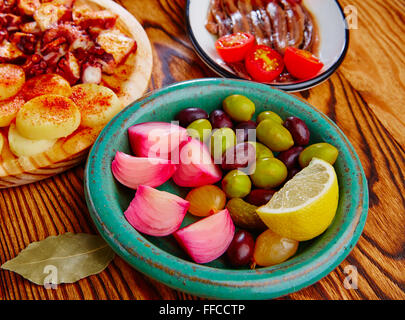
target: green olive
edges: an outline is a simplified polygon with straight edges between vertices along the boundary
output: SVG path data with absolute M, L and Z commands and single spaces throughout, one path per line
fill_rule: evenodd
M 271 188 L 277 187 L 283 183 L 287 177 L 288 172 L 287 168 L 284 163 L 279 160 L 275 158 L 263 158 L 256 161 L 256 165 L 255 170 L 250 176 L 254 185 L 258 188 L 266 189 Z
M 283 120 L 278 114 L 272 111 L 264 111 L 259 114 L 257 118 L 257 123 L 259 123 L 264 120 L 270 119 L 275 121 L 281 125 L 282 125 L 284 121 Z
M 332 165 L 335 163 L 339 153 L 338 149 L 332 145 L 327 143 L 318 143 L 309 146 L 302 151 L 299 157 L 299 163 L 302 168 L 306 167 L 313 158 L 318 158 L 324 160 Z
M 256 130 L 256 134 L 259 141 L 266 145 L 268 147 L 274 152 L 278 152 L 285 151 L 292 147 L 294 145 L 294 141 L 291 134 L 285 127 L 271 119 L 267 119 L 260 122 Z
M 255 104 L 251 100 L 246 97 L 242 95 L 231 95 L 226 98 L 223 102 L 223 108 L 226 113 L 231 117 L 231 119 L 238 122 L 251 120 L 252 117 L 255 112 Z
M 226 175 L 222 181 L 222 188 L 223 190 L 229 198 L 242 198 L 246 196 L 250 193 L 251 189 L 251 182 L 249 176 L 239 170 L 232 170 Z
M 257 206 L 251 204 L 246 202 L 242 199 L 238 198 L 234 198 L 229 200 L 226 206 L 230 214 L 233 221 L 237 226 L 245 229 L 258 230 L 265 230 L 266 226 L 260 218 L 256 212 Z
M 256 152 L 256 159 L 267 158 L 273 158 L 274 156 L 272 152 L 269 148 L 262 144 L 263 143 L 249 141 L 248 143 L 252 144 L 255 148 Z
M 211 155 L 212 155 L 214 159 L 218 160 L 222 158 L 222 154 L 229 148 L 235 146 L 236 142 L 236 135 L 234 131 L 230 128 L 224 128 L 215 129 L 212 134 L 211 137 L 210 145 Z
M 206 140 L 210 137 L 212 130 L 212 126 L 209 120 L 205 119 L 199 119 L 192 122 L 192 123 L 188 125 L 187 130 L 188 134 L 193 138 L 198 139 L 203 142 L 208 141 Z

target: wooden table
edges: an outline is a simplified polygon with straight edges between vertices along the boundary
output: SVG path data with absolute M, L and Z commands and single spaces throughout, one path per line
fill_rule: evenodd
M 342 6 L 355 5 L 359 15 L 359 25 L 357 30 L 351 30 L 351 40 L 348 54 L 342 66 L 328 81 L 313 89 L 298 94 L 332 118 L 346 134 L 358 152 L 369 182 L 370 208 L 367 223 L 360 241 L 345 261 L 329 275 L 314 285 L 283 298 L 292 299 L 405 299 L 405 293 L 405 186 L 405 45 L 403 38 L 405 31 L 405 0 L 340 0 Z M 50 179 L 29 185 L 0 191 L 0 264 L 14 257 L 31 242 L 67 232 L 96 232 L 86 207 L 83 191 L 83 165 Z M 121 4 L 134 14 L 144 27 L 153 45 L 154 59 L 154 70 L 150 85 L 150 90 L 183 80 L 215 76 L 196 56 L 186 33 L 184 19 L 185 0 L 121 0 Z M 105 271 L 72 284 L 59 285 L 56 290 L 49 290 L 31 283 L 15 273 L 0 270 L 0 299 L 191 299 L 195 297 L 173 290 L 140 274 L 117 256 Z M 358 290 L 346 290 L 344 283 L 350 265 L 357 267 L 358 277 Z

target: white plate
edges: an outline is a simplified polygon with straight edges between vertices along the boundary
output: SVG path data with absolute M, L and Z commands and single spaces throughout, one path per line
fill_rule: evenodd
M 274 83 L 270 85 L 283 90 L 292 92 L 305 90 L 319 84 L 329 78 L 341 64 L 347 52 L 349 41 L 349 33 L 343 11 L 337 0 L 303 0 L 304 5 L 310 11 L 317 23 L 319 34 L 319 49 L 318 56 L 325 66 L 318 76 L 309 80 L 283 83 Z M 218 54 L 215 48 L 215 42 L 218 38 L 206 30 L 205 25 L 210 4 L 210 0 L 188 0 L 186 9 L 187 29 L 196 52 L 203 61 L 215 72 L 222 77 L 233 78 L 240 78 L 234 71 L 225 64 Z

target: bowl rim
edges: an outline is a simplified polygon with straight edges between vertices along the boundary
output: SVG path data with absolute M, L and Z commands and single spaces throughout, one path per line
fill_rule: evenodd
M 353 147 L 340 129 L 325 115 L 302 99 L 266 85 L 244 80 L 236 80 L 217 78 L 208 78 L 180 82 L 158 90 L 152 91 L 128 106 L 110 121 L 98 137 L 89 154 L 84 173 L 84 189 L 86 201 L 91 217 L 100 233 L 117 254 L 139 271 L 175 289 L 203 297 L 222 299 L 265 299 L 274 298 L 289 294 L 311 285 L 327 275 L 345 259 L 358 241 L 365 225 L 368 209 L 368 192 L 367 181 L 360 161 Z M 264 91 L 274 91 L 278 94 L 297 100 L 309 107 L 309 111 L 317 114 L 326 120 L 335 129 L 350 153 L 350 159 L 354 162 L 359 190 L 358 203 L 350 203 L 350 209 L 356 215 L 346 229 L 342 229 L 332 238 L 335 242 L 330 241 L 317 252 L 310 251 L 310 261 L 305 256 L 292 264 L 293 259 L 276 266 L 251 270 L 242 270 L 220 269 L 198 264 L 181 259 L 157 247 L 146 239 L 133 228 L 124 228 L 118 233 L 111 227 L 112 217 L 105 205 L 105 197 L 101 199 L 96 190 L 102 181 L 101 174 L 105 169 L 96 167 L 100 166 L 104 148 L 110 134 L 110 139 L 116 135 L 116 131 L 123 127 L 127 117 L 134 111 L 157 98 L 173 91 L 191 86 L 204 86 L 209 84 L 214 85 L 220 84 L 252 87 Z M 135 241 L 129 242 L 128 237 Z
M 316 86 L 328 79 L 339 67 L 343 63 L 348 51 L 350 39 L 350 34 L 344 11 L 338 0 L 334 0 L 342 16 L 345 26 L 345 42 L 344 47 L 339 57 L 335 63 L 326 70 L 317 76 L 311 79 L 289 84 L 276 83 L 268 84 L 267 85 L 289 92 L 296 92 L 306 90 Z M 191 26 L 190 15 L 190 2 L 193 0 L 187 0 L 185 13 L 186 29 L 192 44 L 195 52 L 199 57 L 212 71 L 225 78 L 246 80 L 225 69 L 208 56 L 208 55 L 200 45 L 196 38 Z M 247 80 L 254 82 L 253 80 Z

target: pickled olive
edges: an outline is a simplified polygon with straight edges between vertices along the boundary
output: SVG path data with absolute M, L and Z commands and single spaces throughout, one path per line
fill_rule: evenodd
M 279 115 L 272 111 L 264 111 L 259 114 L 257 118 L 257 123 L 259 123 L 264 120 L 270 119 L 273 120 L 282 125 L 284 121 L 283 120 Z
M 257 230 L 261 231 L 267 228 L 256 212 L 256 210 L 258 207 L 247 202 L 240 198 L 234 198 L 229 200 L 226 206 L 229 212 L 234 223 L 239 227 L 246 229 L 253 230 Z
M 211 136 L 210 145 L 211 154 L 217 164 L 221 162 L 223 153 L 229 148 L 234 146 L 236 143 L 236 137 L 235 133 L 232 129 L 228 128 L 222 128 L 214 130 Z
M 235 146 L 228 148 L 225 152 L 222 157 L 222 169 L 227 170 L 231 170 L 241 168 L 245 168 L 250 167 L 255 164 L 256 158 L 256 153 L 255 148 L 251 144 L 247 143 L 240 143 Z
M 304 121 L 296 117 L 290 117 L 285 120 L 284 125 L 289 131 L 291 134 L 296 145 L 302 146 L 306 146 L 309 142 L 310 138 L 310 132 L 307 126 Z
M 255 112 L 255 104 L 251 100 L 246 97 L 242 95 L 231 95 L 224 99 L 223 104 L 223 109 L 233 120 L 238 122 L 251 120 L 252 117 Z
M 304 147 L 300 146 L 295 146 L 287 150 L 282 152 L 278 154 L 277 158 L 285 164 L 288 169 L 292 169 L 298 165 L 298 158 L 300 154 L 304 149 Z
M 209 121 L 210 121 L 213 128 L 213 129 L 220 128 L 233 128 L 233 123 L 230 117 L 222 110 L 215 110 L 210 113 L 209 117 Z
M 254 250 L 255 242 L 253 236 L 249 232 L 242 230 L 238 230 L 235 234 L 231 243 L 228 248 L 226 252 L 226 256 L 228 261 L 232 266 L 236 267 L 240 267 L 249 265 L 252 259 Z
M 286 166 L 279 160 L 275 158 L 263 158 L 257 160 L 254 172 L 250 176 L 254 185 L 258 188 L 266 189 L 270 188 L 274 188 L 280 185 L 284 182 L 287 177 L 288 172 Z
M 248 175 L 239 170 L 232 170 L 226 175 L 222 181 L 222 188 L 223 190 L 229 198 L 242 198 L 249 194 L 251 189 L 251 183 L 250 179 Z
M 275 152 L 279 152 L 287 150 L 293 146 L 294 144 L 293 138 L 288 130 L 280 124 L 272 120 L 268 119 L 260 122 L 257 128 L 256 132 L 258 140 Z
M 253 205 L 258 206 L 262 206 L 268 203 L 269 202 L 276 191 L 275 190 L 267 189 L 269 190 L 263 189 L 256 189 L 251 191 L 247 197 L 245 198 L 247 202 Z
M 297 173 L 301 171 L 301 168 L 296 168 L 298 167 L 290 169 L 289 168 L 287 179 L 288 180 L 292 179 Z
M 187 108 L 182 110 L 176 115 L 175 120 L 179 121 L 180 126 L 185 127 L 185 128 L 194 121 L 200 119 L 208 119 L 208 115 L 206 111 L 200 108 Z
M 187 131 L 189 135 L 193 138 L 198 139 L 203 142 L 207 141 L 209 138 L 211 134 L 212 128 L 211 123 L 206 119 L 199 119 L 194 121 L 189 125 L 187 127 Z
M 335 163 L 339 153 L 338 149 L 331 145 L 327 143 L 318 143 L 309 146 L 302 151 L 299 157 L 299 163 L 302 168 L 306 167 L 313 158 L 318 158 L 324 160 L 332 165 Z
M 235 127 L 237 142 L 251 141 L 255 141 L 256 139 L 256 124 L 254 121 L 248 120 L 250 121 L 245 121 L 241 122 Z
M 254 263 L 260 266 L 266 267 L 274 265 L 281 263 L 285 261 L 294 255 L 297 251 L 299 242 L 297 241 L 282 237 L 272 231 L 268 229 L 258 236 L 256 240 L 253 257 Z
M 188 211 L 192 214 L 196 216 L 207 216 L 211 214 L 215 213 L 221 210 L 225 207 L 226 201 L 226 196 L 224 192 L 218 187 L 213 185 L 205 185 L 191 190 L 186 196 L 185 200 L 189 201 L 190 205 Z
M 248 143 L 252 144 L 255 147 L 256 151 L 256 159 L 267 158 L 273 158 L 274 156 L 272 152 L 269 148 L 262 144 L 258 142 L 254 142 L 250 141 Z

